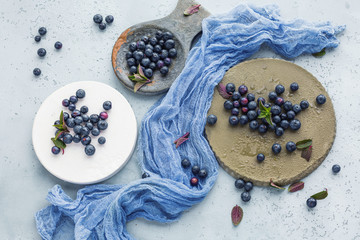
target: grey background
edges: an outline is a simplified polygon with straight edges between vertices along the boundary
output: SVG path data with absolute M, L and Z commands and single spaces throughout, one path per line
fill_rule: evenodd
M 0 125 L 2 129 L 0 136 L 0 239 L 40 239 L 35 226 L 34 213 L 48 204 L 45 199 L 48 189 L 59 183 L 72 198 L 81 186 L 66 183 L 54 177 L 42 167 L 32 149 L 31 134 L 34 115 L 44 99 L 59 87 L 74 81 L 99 81 L 114 87 L 126 97 L 134 109 L 139 124 L 146 111 L 160 96 L 150 97 L 136 95 L 124 88 L 113 73 L 110 59 L 113 44 L 121 32 L 131 25 L 165 16 L 176 6 L 176 0 L 156 1 L 139 0 L 123 1 L 84 1 L 54 0 L 50 1 L 0 0 L 0 100 L 1 112 Z M 303 0 L 299 1 L 280 0 L 276 1 L 260 0 L 255 3 L 259 5 L 274 3 L 279 5 L 282 15 L 285 19 L 302 18 L 311 21 L 331 21 L 335 24 L 347 24 L 347 30 L 339 36 L 341 44 L 337 49 L 330 51 L 322 58 L 315 58 L 308 55 L 297 58 L 293 62 L 305 68 L 318 78 L 328 91 L 334 104 L 337 120 L 337 134 L 333 148 L 324 162 L 317 170 L 304 180 L 306 189 L 293 194 L 257 187 L 252 191 L 252 200 L 247 205 L 240 201 L 240 192 L 233 187 L 234 179 L 221 169 L 216 184 L 204 201 L 183 214 L 178 222 L 161 224 L 138 219 L 127 224 L 128 230 L 138 239 L 346 239 L 360 239 L 360 181 L 359 177 L 360 169 L 359 145 L 360 141 L 359 71 L 360 57 L 360 2 L 356 0 L 338 1 Z M 139 178 L 141 174 L 135 153 L 124 169 L 104 183 L 110 184 L 127 183 Z M 243 1 L 233 0 L 198 1 L 213 14 L 227 11 Z M 95 13 L 112 14 L 115 18 L 114 23 L 101 33 L 91 19 Z M 330 190 L 328 198 L 319 202 L 315 209 L 309 210 L 305 205 L 306 198 L 326 187 Z M 244 219 L 238 227 L 232 227 L 230 212 L 235 203 L 241 205 L 244 210 Z M 49 29 L 46 37 L 38 44 L 32 39 L 41 25 Z M 278 57 L 264 46 L 254 57 Z M 331 174 L 331 166 L 338 162 L 343 168 L 338 175 Z M 44 59 L 40 59 L 35 52 L 43 46 L 48 52 Z M 42 68 L 42 75 L 37 78 L 31 74 L 34 67 Z M 55 51 L 53 44 L 58 40 L 63 43 L 62 51 Z

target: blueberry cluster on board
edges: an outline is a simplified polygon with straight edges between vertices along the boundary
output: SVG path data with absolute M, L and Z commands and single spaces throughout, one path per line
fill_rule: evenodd
M 88 115 L 89 108 L 85 105 L 80 107 L 80 111 L 76 107 L 76 105 L 80 99 L 84 98 L 86 94 L 83 89 L 78 89 L 75 96 L 70 96 L 70 98 L 62 100 L 62 106 L 68 108 L 69 112 L 63 112 L 63 120 L 67 127 L 73 129 L 74 134 L 73 135 L 68 132 L 63 132 L 59 134 L 59 130 L 56 131 L 55 135 L 66 144 L 77 143 L 81 142 L 85 147 L 85 153 L 90 156 L 94 154 L 96 150 L 93 144 L 91 144 L 92 140 L 91 134 L 94 138 L 100 135 L 101 131 L 106 130 L 108 126 L 107 120 L 109 115 L 106 111 L 110 110 L 112 107 L 111 101 L 105 101 L 103 104 L 104 111 L 98 114 L 94 114 Z M 60 152 L 60 148 L 57 146 L 52 146 L 52 154 L 57 154 Z M 106 143 L 106 138 L 102 136 L 98 138 L 98 143 L 102 145 Z M 59 125 L 61 121 L 57 120 L 53 125 Z
M 253 188 L 253 183 L 251 181 L 245 182 L 242 178 L 241 180 L 240 178 L 235 181 L 235 187 L 238 189 L 244 189 L 244 192 L 242 192 L 241 197 L 242 201 L 245 202 L 249 202 L 251 198 L 250 192 Z
M 102 21 L 104 20 L 103 19 L 102 15 L 98 14 L 97 14 L 93 16 L 93 20 L 97 25 L 98 23 L 98 26 L 100 30 L 105 30 L 107 26 L 106 22 L 107 23 L 110 24 L 114 21 L 114 17 L 111 15 L 106 16 L 105 19 L 106 23 Z
M 169 72 L 169 68 L 172 63 L 172 59 L 174 59 L 177 55 L 177 51 L 175 47 L 175 42 L 173 38 L 173 34 L 169 32 L 156 31 L 155 36 L 146 35 L 142 37 L 139 41 L 135 42 L 136 41 L 129 43 L 129 50 L 126 54 L 127 64 L 128 65 L 130 74 L 134 74 L 137 73 L 137 67 L 139 63 L 143 70 L 144 74 L 147 78 L 151 78 L 156 70 L 160 71 L 161 75 L 165 76 Z
M 207 177 L 207 172 L 205 169 L 201 169 L 198 165 L 193 165 L 191 169 L 192 173 L 195 176 L 190 179 L 190 185 L 193 186 L 197 186 L 199 182 L 199 178 L 201 178 L 203 179 Z M 183 159 L 181 162 L 182 167 L 186 169 L 190 167 L 191 166 L 191 162 L 187 159 Z
M 45 36 L 47 32 L 47 29 L 44 27 L 40 27 L 38 31 L 39 35 L 36 35 L 34 38 L 35 42 L 40 42 L 42 38 L 42 36 Z M 44 58 L 47 52 L 44 48 L 39 48 L 37 51 L 38 56 L 42 58 L 43 56 Z M 33 73 L 35 76 L 39 76 L 41 73 L 41 72 L 40 68 L 35 68 L 33 69 Z M 60 49 L 62 48 L 62 43 L 58 41 L 54 44 L 55 49 L 59 50 Z

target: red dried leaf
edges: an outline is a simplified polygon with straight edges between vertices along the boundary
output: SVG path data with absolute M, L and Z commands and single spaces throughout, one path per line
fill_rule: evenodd
M 280 190 L 283 190 L 286 189 L 275 184 L 272 180 L 271 178 L 270 181 L 270 186 Z
M 301 182 L 294 183 L 289 186 L 288 191 L 291 192 L 295 192 L 303 189 L 304 187 L 304 182 L 300 181 Z
M 310 160 L 312 152 L 312 146 L 309 146 L 309 147 L 303 150 L 302 149 L 301 157 L 307 160 L 308 161 Z
M 189 139 L 189 137 L 190 133 L 188 132 L 186 133 L 181 137 L 174 141 L 174 144 L 176 144 L 176 148 L 178 147 L 183 143 Z
M 241 207 L 237 205 L 235 206 L 234 206 L 231 212 L 231 215 L 232 221 L 235 226 L 239 225 L 239 224 L 241 221 L 243 217 L 243 211 Z
M 225 84 L 224 86 L 222 83 L 219 83 L 217 87 L 218 90 L 220 95 L 224 98 L 227 99 L 231 98 L 232 94 L 231 93 L 229 94 L 226 90 Z
M 184 11 L 184 15 L 187 16 L 189 16 L 199 11 L 199 9 L 201 5 L 200 4 L 196 4 L 194 5 L 193 5 L 188 8 Z
M 137 82 L 134 86 L 134 92 L 136 92 L 142 87 L 147 84 L 151 82 L 152 81 L 148 81 L 144 83 L 142 82 Z

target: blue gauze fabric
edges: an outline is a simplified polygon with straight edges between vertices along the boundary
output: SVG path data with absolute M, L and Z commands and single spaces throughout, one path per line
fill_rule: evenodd
M 285 21 L 280 18 L 277 6 L 255 7 L 240 5 L 229 13 L 210 17 L 203 21 L 203 34 L 200 40 L 191 51 L 184 68 L 166 95 L 149 110 L 142 122 L 139 141 L 142 169 L 152 177 L 135 181 L 125 185 L 92 185 L 78 191 L 77 197 L 74 201 L 64 193 L 60 186 L 56 185 L 48 192 L 47 200 L 52 204 L 36 213 L 36 223 L 38 231 L 43 239 L 135 239 L 126 231 L 126 222 L 139 217 L 160 222 L 170 222 L 178 219 L 182 212 L 203 200 L 214 184 L 218 174 L 218 163 L 203 133 L 206 121 L 207 112 L 210 106 L 215 86 L 219 83 L 228 69 L 251 56 L 265 43 L 277 53 L 287 58 L 293 58 L 301 54 L 318 52 L 325 48 L 337 48 L 338 42 L 335 35 L 344 30 L 344 26 L 333 27 L 330 23 L 308 23 L 302 20 Z M 185 157 L 195 164 L 207 169 L 209 176 L 196 187 L 190 186 L 189 180 L 191 176 L 190 169 L 181 168 L 181 161 Z M 176 149 L 173 142 L 186 132 L 190 132 L 190 139 Z

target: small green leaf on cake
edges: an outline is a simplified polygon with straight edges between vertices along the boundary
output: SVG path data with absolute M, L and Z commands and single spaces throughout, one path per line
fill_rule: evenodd
M 259 114 L 258 118 L 262 119 L 260 118 L 265 118 L 268 123 L 272 126 L 273 126 L 273 124 L 271 116 L 271 107 L 266 108 L 263 104 L 262 101 L 259 101 L 260 116 Z
M 326 198 L 328 196 L 328 192 L 326 188 L 325 190 L 315 194 L 311 196 L 313 198 L 317 200 L 321 200 Z
M 232 221 L 235 226 L 239 225 L 239 224 L 241 221 L 243 217 L 243 211 L 241 207 L 237 205 L 235 206 L 234 206 L 231 212 L 231 215 Z
M 189 137 L 190 133 L 188 132 L 186 133 L 182 136 L 176 140 L 175 139 L 174 144 L 176 144 L 176 148 L 177 148 L 183 143 L 189 139 Z
M 184 11 L 184 15 L 187 16 L 189 16 L 199 11 L 199 9 L 201 5 L 200 4 L 196 4 L 194 5 L 193 5 L 188 8 Z
M 227 92 L 226 89 L 225 85 L 224 85 L 221 83 L 220 82 L 217 86 L 217 89 L 219 93 L 223 98 L 227 99 L 231 98 L 232 94 Z
M 326 54 L 325 49 L 324 47 L 320 52 L 315 53 L 311 54 L 315 57 L 321 57 L 325 55 Z
M 297 150 L 298 149 L 300 150 L 305 149 L 312 145 L 312 139 L 307 139 L 300 141 L 296 143 Z
M 270 180 L 270 186 L 277 189 L 282 190 L 286 189 L 275 184 L 272 180 L 271 178 Z
M 312 146 L 310 146 L 307 148 L 302 150 L 301 157 L 307 160 L 308 161 L 310 160 L 312 153 Z
M 300 181 L 301 182 L 294 183 L 289 186 L 288 189 L 289 192 L 295 192 L 303 189 L 304 187 L 304 182 Z

